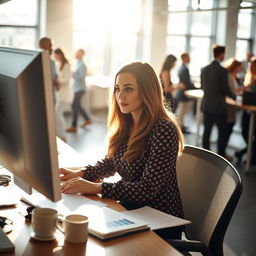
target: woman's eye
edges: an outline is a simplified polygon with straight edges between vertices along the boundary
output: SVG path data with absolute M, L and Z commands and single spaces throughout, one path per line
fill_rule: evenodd
M 129 87 L 127 87 L 126 90 L 127 92 L 131 92 L 133 89 Z
M 120 88 L 116 87 L 115 88 L 115 92 L 119 92 L 120 90 Z

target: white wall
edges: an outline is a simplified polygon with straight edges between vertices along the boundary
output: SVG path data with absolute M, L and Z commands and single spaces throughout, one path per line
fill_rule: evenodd
M 239 8 L 240 4 L 240 0 L 229 0 L 228 4 L 227 17 L 226 24 L 223 25 L 226 25 L 226 37 L 225 44 L 227 48 L 226 49 L 226 59 L 233 57 L 236 55 L 236 38 L 237 34 L 238 18 Z
M 53 48 L 60 47 L 64 49 L 70 59 L 72 56 L 72 42 L 73 32 L 72 34 L 73 28 L 73 0 L 46 0 L 45 27 L 44 32 L 45 34 L 40 36 L 47 36 L 53 39 Z
M 150 62 L 155 69 L 155 70 L 159 70 L 159 69 L 166 54 L 166 39 L 167 29 L 168 11 L 167 13 L 168 7 L 168 0 L 154 0 L 153 2 L 152 15 L 152 24 L 151 37 L 150 58 Z

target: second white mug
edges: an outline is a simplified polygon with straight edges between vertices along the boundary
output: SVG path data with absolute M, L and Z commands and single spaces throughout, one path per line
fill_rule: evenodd
M 63 221 L 63 227 L 62 227 L 58 224 L 57 223 L 57 228 L 63 233 L 65 237 L 65 241 L 72 243 L 83 243 L 87 241 L 88 237 L 88 217 L 87 217 L 83 215 L 73 214 L 65 217 Z

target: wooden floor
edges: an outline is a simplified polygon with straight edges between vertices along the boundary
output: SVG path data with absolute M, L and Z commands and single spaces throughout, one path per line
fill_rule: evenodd
M 234 158 L 233 163 L 239 172 L 243 182 L 243 193 L 230 224 L 225 237 L 225 256 L 256 256 L 256 175 L 256 167 L 253 165 L 248 175 L 244 175 L 244 165 L 238 166 Z M 88 159 L 93 163 L 102 158 L 103 158 L 106 153 L 106 132 L 107 110 L 99 110 L 90 113 L 92 118 L 93 124 L 83 129 L 79 128 L 76 134 L 71 134 L 67 133 L 68 144 Z M 237 124 L 230 140 L 227 150 L 230 155 L 234 155 L 235 150 L 245 147 L 245 144 L 239 132 L 239 124 Z M 192 112 L 185 118 L 185 124 L 188 124 L 191 134 L 185 136 L 185 143 L 188 144 L 195 145 L 195 119 Z M 214 130 L 211 139 L 213 141 L 211 150 L 216 152 L 216 143 L 215 143 L 217 136 L 216 130 Z M 70 116 L 66 115 L 66 125 L 70 126 Z

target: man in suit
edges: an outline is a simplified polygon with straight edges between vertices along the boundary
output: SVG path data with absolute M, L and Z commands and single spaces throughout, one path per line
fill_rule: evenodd
M 190 133 L 187 127 L 185 127 L 184 122 L 184 117 L 189 110 L 191 109 L 192 104 L 192 100 L 187 97 L 184 92 L 187 90 L 194 89 L 194 85 L 191 81 L 189 72 L 188 65 L 190 62 L 190 55 L 187 53 L 183 53 L 181 56 L 182 63 L 178 70 L 178 72 L 179 82 L 183 84 L 184 85 L 184 89 L 178 89 L 176 97 L 178 104 L 177 114 L 179 115 L 180 122 L 182 130 L 183 133 L 188 134 Z
M 229 86 L 228 77 L 228 72 L 220 63 L 224 60 L 225 54 L 225 46 L 214 45 L 213 48 L 213 52 L 214 60 L 208 65 L 201 70 L 201 87 L 204 92 L 204 95 L 202 101 L 201 109 L 203 113 L 204 120 L 203 147 L 206 149 L 210 149 L 210 137 L 212 128 L 215 123 L 218 129 L 218 133 L 217 150 L 219 155 L 226 157 L 225 153 L 226 143 L 226 129 L 227 109 L 227 105 L 225 101 L 225 97 L 228 96 L 235 99 L 235 95 L 231 91 Z

